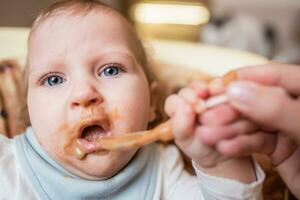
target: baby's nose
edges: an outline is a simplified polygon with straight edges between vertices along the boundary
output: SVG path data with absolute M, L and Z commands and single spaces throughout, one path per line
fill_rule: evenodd
M 89 91 L 84 91 L 78 92 L 74 95 L 72 100 L 71 101 L 71 107 L 74 108 L 78 107 L 82 107 L 87 108 L 85 107 L 93 106 L 99 104 L 100 104 L 103 102 L 103 98 L 95 89 L 91 88 L 87 90 Z

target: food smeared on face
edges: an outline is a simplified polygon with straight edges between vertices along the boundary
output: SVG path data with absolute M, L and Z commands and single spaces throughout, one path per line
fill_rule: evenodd
M 102 138 L 108 136 L 112 135 L 112 119 L 111 115 L 105 112 L 102 106 L 94 106 L 86 110 L 82 113 L 79 121 L 71 125 L 63 125 L 60 129 L 60 133 L 66 137 L 65 140 L 64 151 L 67 155 L 76 157 L 78 159 L 82 159 L 88 154 L 93 153 L 100 152 L 101 154 L 108 153 L 107 151 L 102 149 L 98 141 Z M 112 116 L 114 116 L 116 111 L 114 111 Z
M 138 149 L 114 151 L 104 151 L 98 143 L 104 137 L 143 130 L 147 128 L 151 106 L 151 98 L 148 80 L 145 71 L 147 64 L 143 57 L 142 46 L 136 45 L 138 40 L 130 24 L 120 15 L 114 12 L 101 12 L 104 10 L 91 8 L 91 12 L 72 12 L 73 6 L 65 12 L 55 12 L 39 25 L 32 34 L 29 42 L 28 63 L 28 101 L 29 114 L 33 130 L 46 152 L 66 169 L 79 176 L 88 179 L 97 180 L 113 176 L 125 166 L 133 157 Z

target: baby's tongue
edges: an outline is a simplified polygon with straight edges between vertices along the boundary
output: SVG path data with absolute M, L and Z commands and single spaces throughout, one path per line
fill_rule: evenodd
M 86 140 L 90 142 L 92 142 L 96 141 L 102 136 L 106 133 L 105 132 L 102 127 L 101 127 L 97 125 L 93 125 L 93 126 L 86 127 L 83 131 L 83 132 L 81 137 Z

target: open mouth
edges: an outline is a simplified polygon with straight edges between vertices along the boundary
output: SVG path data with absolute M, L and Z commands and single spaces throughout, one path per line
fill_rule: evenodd
M 90 125 L 92 126 L 88 126 L 83 129 L 81 134 L 80 138 L 86 140 L 88 142 L 95 142 L 99 141 L 100 138 L 106 136 L 107 134 L 107 133 L 103 128 L 102 126 L 98 125 Z
M 87 154 L 98 152 L 101 156 L 109 152 L 102 149 L 100 143 L 99 145 L 99 140 L 103 137 L 109 136 L 110 132 L 108 131 L 102 126 L 98 124 L 91 124 L 87 126 L 84 126 L 80 131 L 80 136 L 78 137 L 74 147 L 73 146 L 72 154 L 79 159 L 80 159 L 84 158 Z
M 72 124 L 68 127 L 63 129 L 62 132 L 66 132 L 67 137 L 64 146 L 64 152 L 68 155 L 73 156 L 80 160 L 85 158 L 86 155 L 95 153 L 100 154 L 105 153 L 99 142 L 102 138 L 111 135 L 111 124 L 108 117 L 101 112 L 98 113 L 92 112 L 93 116 L 86 116 L 85 118 L 81 117 L 79 120 Z

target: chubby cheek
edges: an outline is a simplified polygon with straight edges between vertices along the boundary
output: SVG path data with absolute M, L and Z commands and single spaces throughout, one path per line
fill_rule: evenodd
M 113 128 L 116 134 L 121 134 L 125 132 L 129 132 L 142 130 L 147 128 L 149 118 L 150 106 L 150 97 L 149 90 L 147 86 L 144 82 L 139 82 L 139 84 L 130 84 L 125 88 L 115 88 L 115 93 L 108 95 L 110 107 L 113 112 L 109 112 L 112 114 L 112 119 L 114 126 Z
M 38 95 L 33 93 L 29 93 L 28 102 L 28 107 L 31 125 L 37 138 L 39 142 L 43 147 L 43 148 L 49 152 L 60 151 L 61 148 L 57 148 L 63 145 L 60 140 L 59 133 L 57 133 L 58 128 L 61 124 L 63 120 L 63 115 L 59 112 L 63 112 L 63 108 L 59 108 L 60 103 L 51 99 L 47 98 L 43 98 L 41 94 Z

